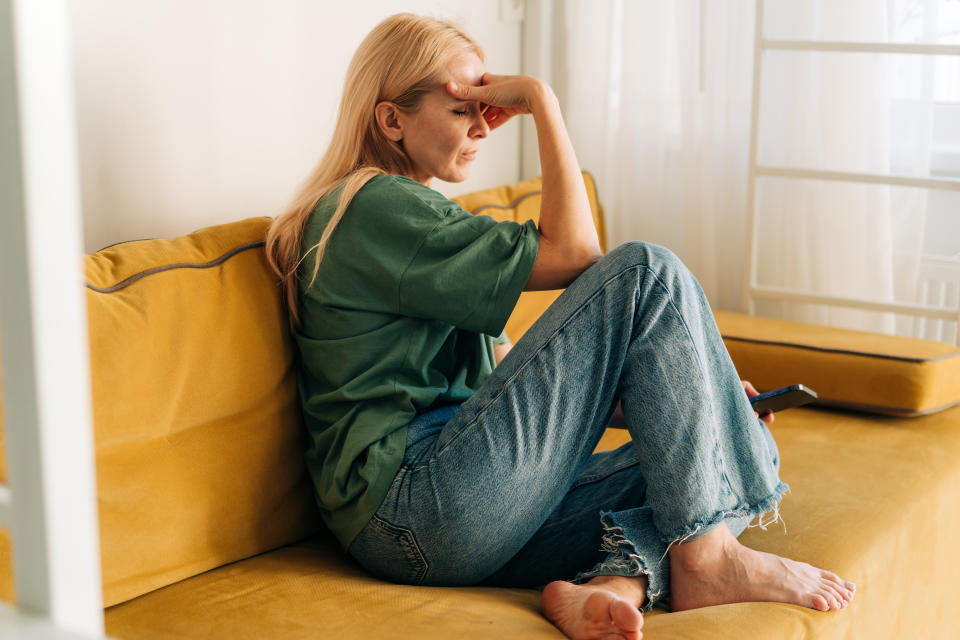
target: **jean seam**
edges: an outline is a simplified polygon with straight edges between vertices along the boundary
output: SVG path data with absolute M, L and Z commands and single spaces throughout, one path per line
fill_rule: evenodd
M 393 537 L 402 548 L 405 556 L 416 568 L 415 576 L 412 582 L 419 585 L 426 576 L 429 565 L 423 556 L 412 530 L 388 522 L 375 514 L 370 521 L 370 525 L 376 527 L 382 532 Z
M 576 489 L 596 482 L 604 480 L 617 473 L 635 466 L 639 464 L 639 460 L 635 459 L 631 461 L 622 463 L 602 473 L 579 477 L 570 488 L 570 490 Z
M 623 269 L 610 277 L 601 284 L 594 293 L 587 298 L 544 342 L 542 346 L 525 361 L 517 367 L 516 371 L 505 381 L 497 394 L 491 397 L 489 401 L 476 411 L 476 416 L 461 428 L 459 432 L 453 435 L 443 448 L 438 450 L 434 457 L 438 457 L 466 432 L 470 426 L 474 425 L 485 411 L 498 399 L 502 396 L 507 388 L 525 369 L 552 341 L 560 333 L 575 319 L 599 296 L 605 292 L 610 283 L 618 279 L 628 272 L 633 271 L 645 270 L 653 273 L 648 264 L 637 264 Z
M 688 338 L 688 340 L 697 355 L 698 361 L 702 363 L 701 372 L 706 366 L 707 359 L 699 350 L 684 315 L 681 311 L 674 303 L 672 290 L 667 285 L 654 271 L 647 266 L 652 276 L 668 294 L 668 300 L 671 307 L 683 326 Z M 710 414 L 712 426 L 713 424 L 714 445 L 714 449 L 720 464 L 719 472 L 730 490 L 733 491 L 733 486 L 726 472 L 726 465 L 720 444 L 720 437 L 716 427 L 717 423 L 716 417 L 711 407 Z

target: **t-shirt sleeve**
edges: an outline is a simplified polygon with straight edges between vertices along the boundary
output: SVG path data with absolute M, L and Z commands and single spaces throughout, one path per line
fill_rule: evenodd
M 537 254 L 539 241 L 536 225 L 532 220 L 522 224 L 510 221 L 497 222 L 488 216 L 474 216 L 461 210 L 448 212 L 425 236 L 415 255 L 400 279 L 399 296 L 400 314 L 437 319 L 464 329 L 496 336 L 501 333 L 529 277 Z

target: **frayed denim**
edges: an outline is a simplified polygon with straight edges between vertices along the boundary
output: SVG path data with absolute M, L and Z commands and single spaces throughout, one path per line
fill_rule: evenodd
M 713 315 L 696 279 L 671 251 L 652 244 L 631 241 L 613 250 L 575 280 L 516 345 L 469 401 L 423 413 L 409 424 L 403 463 L 381 507 L 348 548 L 366 569 L 385 579 L 408 584 L 536 587 L 558 579 L 584 581 L 599 575 L 647 576 L 647 610 L 669 593 L 669 546 L 698 538 L 724 521 L 736 536 L 755 518 L 769 512 L 778 517 L 777 505 L 787 486 L 779 480 L 778 450 L 768 429 L 754 414 L 714 322 Z M 620 401 L 632 442 L 613 451 L 592 454 Z

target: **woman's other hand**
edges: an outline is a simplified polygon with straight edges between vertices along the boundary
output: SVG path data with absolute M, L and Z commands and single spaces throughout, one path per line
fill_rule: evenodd
M 481 110 L 490 129 L 494 130 L 508 121 L 515 115 L 532 114 L 539 101 L 546 100 L 553 96 L 552 91 L 545 83 L 533 77 L 520 75 L 512 76 L 501 76 L 485 72 L 481 78 L 482 86 L 471 86 L 451 81 L 446 83 L 445 88 L 456 99 L 475 101 L 480 103 Z
M 752 384 L 751 382 L 744 380 L 740 380 L 748 398 L 751 398 L 760 394 L 759 393 Z M 766 411 L 762 416 L 755 411 L 754 414 L 767 424 L 773 423 L 774 419 L 774 413 L 771 411 Z

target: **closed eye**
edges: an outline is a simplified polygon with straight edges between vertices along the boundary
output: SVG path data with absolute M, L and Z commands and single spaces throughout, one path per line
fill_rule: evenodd
M 454 113 L 459 116 L 465 116 L 469 113 L 468 110 L 453 110 L 453 114 Z

